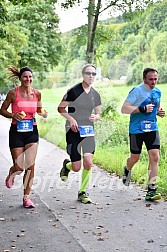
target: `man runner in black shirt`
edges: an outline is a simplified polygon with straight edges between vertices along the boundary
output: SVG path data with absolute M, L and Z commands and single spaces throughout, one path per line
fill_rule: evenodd
M 68 90 L 64 96 L 58 107 L 58 112 L 66 118 L 66 134 L 67 152 L 70 156 L 70 160 L 66 159 L 64 160 L 62 170 L 61 168 L 60 174 L 61 180 L 65 182 L 68 178 L 70 170 L 77 172 L 81 169 L 82 165 L 81 159 L 83 154 L 83 166 L 81 182 L 80 189 L 78 193 L 78 200 L 84 203 L 91 203 L 91 200 L 86 192 L 86 189 L 90 179 L 92 172 L 93 156 L 95 149 L 94 126 L 94 122 L 100 118 L 101 99 L 99 94 L 92 86 L 95 79 L 96 73 L 96 68 L 93 64 L 88 64 L 83 67 L 82 71 L 82 75 L 83 79 L 82 83 L 77 84 Z

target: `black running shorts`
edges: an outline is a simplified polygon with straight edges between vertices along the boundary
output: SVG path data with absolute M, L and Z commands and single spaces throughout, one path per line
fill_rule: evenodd
M 80 137 L 80 136 L 79 132 L 73 132 L 69 127 L 68 130 L 66 133 L 67 151 L 67 152 L 70 156 L 71 161 L 73 162 L 80 161 L 81 159 L 82 154 L 89 153 L 94 154 L 95 148 L 95 140 L 94 136 L 86 137 Z
M 39 137 L 38 132 L 37 125 L 33 125 L 33 131 L 29 132 L 18 132 L 17 129 L 17 125 L 13 124 L 12 123 L 9 132 L 9 145 L 10 149 L 22 147 L 26 147 L 24 146 L 31 143 L 37 143 L 39 141 Z
M 137 134 L 129 134 L 130 140 L 130 149 L 131 153 L 136 154 L 140 154 L 142 149 L 143 142 L 145 143 L 147 150 L 147 151 L 153 149 L 160 149 L 160 141 L 159 132 L 157 131 L 150 131 L 152 132 L 148 132 Z

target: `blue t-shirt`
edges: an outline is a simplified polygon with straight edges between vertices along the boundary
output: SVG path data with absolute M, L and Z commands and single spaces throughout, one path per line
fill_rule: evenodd
M 161 92 L 158 88 L 154 87 L 154 88 L 150 90 L 146 89 L 144 85 L 140 84 L 132 89 L 129 93 L 126 99 L 126 101 L 130 102 L 132 106 L 136 106 L 137 107 L 141 106 L 145 106 L 148 104 L 154 104 L 154 107 L 152 112 L 148 113 L 139 113 L 131 114 L 130 117 L 129 129 L 129 133 L 134 134 L 143 133 L 147 131 L 143 131 L 143 125 L 148 124 L 145 126 L 150 126 L 150 131 L 158 131 L 157 118 L 156 119 L 157 114 L 159 105 L 160 104 Z

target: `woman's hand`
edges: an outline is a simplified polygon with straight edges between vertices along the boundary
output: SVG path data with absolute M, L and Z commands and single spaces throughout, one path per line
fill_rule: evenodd
M 14 120 L 20 121 L 23 120 L 25 116 L 24 117 L 22 112 L 18 112 L 20 113 L 12 113 L 11 118 Z
M 44 118 L 47 118 L 48 116 L 48 112 L 44 109 L 41 110 L 42 114 L 41 116 Z
M 37 113 L 44 118 L 47 118 L 48 116 L 48 112 L 44 109 L 42 108 L 40 113 Z

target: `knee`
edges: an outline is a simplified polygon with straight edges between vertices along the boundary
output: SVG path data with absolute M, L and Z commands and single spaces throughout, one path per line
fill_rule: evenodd
M 149 151 L 149 161 L 154 163 L 158 163 L 159 161 L 159 152 L 156 150 L 153 150 Z
M 140 155 L 134 155 L 130 157 L 129 160 L 134 164 L 138 162 L 140 158 Z
M 72 171 L 76 172 L 80 171 L 81 167 L 81 164 L 77 163 L 76 165 L 76 163 L 72 163 Z
M 135 164 L 136 163 L 139 161 L 139 157 L 137 157 L 133 159 Z
M 155 155 L 151 158 L 152 162 L 157 163 L 159 162 L 159 155 Z
M 85 169 L 87 170 L 91 170 L 92 166 L 93 165 L 92 160 L 85 160 L 83 163 Z

